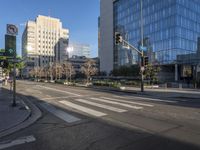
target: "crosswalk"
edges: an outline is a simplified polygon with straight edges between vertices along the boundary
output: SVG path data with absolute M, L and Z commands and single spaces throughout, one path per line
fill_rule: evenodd
M 57 101 L 55 101 L 59 104 L 67 108 L 67 109 L 74 110 L 77 112 L 81 112 L 84 114 L 95 117 L 102 117 L 110 115 L 112 111 L 112 113 L 116 113 L 120 114 L 121 113 L 125 113 L 129 111 L 134 110 L 136 111 L 144 109 L 146 107 L 152 108 L 154 105 L 146 103 L 130 101 L 121 99 L 119 99 L 112 97 L 88 97 L 82 98 L 78 97 L 74 97 L 72 101 L 72 99 L 70 100 L 66 99 Z M 64 113 L 54 109 L 49 106 L 49 103 L 48 105 L 44 105 L 43 103 L 43 107 L 61 119 L 67 122 L 73 123 L 74 122 L 80 121 L 80 118 L 75 118 L 69 114 Z M 61 117 L 58 116 L 61 115 Z M 66 117 L 64 116 L 67 115 Z
M 172 100 L 174 101 L 170 100 L 164 100 L 156 98 L 140 97 L 134 96 L 135 97 L 129 96 L 122 96 L 124 97 L 120 96 L 113 96 L 117 98 L 129 99 L 138 98 L 136 99 L 141 100 L 139 99 L 149 101 L 159 102 L 172 103 L 177 103 L 177 101 L 176 101 Z
M 121 106 L 129 108 L 137 109 L 141 109 L 144 107 L 136 106 L 135 106 L 128 104 L 118 102 L 107 100 L 100 98 L 90 98 L 93 100 L 103 102 L 110 104 L 120 105 Z
M 121 102 L 125 102 L 130 104 L 134 104 L 142 106 L 153 107 L 154 105 L 144 103 L 134 102 L 125 100 L 121 100 L 114 98 L 100 97 L 108 100 L 109 100 Z
M 77 110 L 79 110 L 86 113 L 97 117 L 101 117 L 106 115 L 108 115 L 102 112 L 98 111 L 97 111 L 93 109 L 88 108 L 80 105 L 75 104 L 71 102 L 65 101 L 61 101 L 59 102 L 69 107 L 71 107 Z

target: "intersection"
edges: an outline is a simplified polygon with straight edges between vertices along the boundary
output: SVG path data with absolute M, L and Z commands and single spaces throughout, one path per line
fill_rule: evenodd
M 133 148 L 146 149 L 199 149 L 200 128 L 199 130 L 200 122 L 199 100 L 195 100 L 195 105 L 191 104 L 190 100 L 185 100 L 176 98 L 172 99 L 162 97 L 150 96 L 138 94 L 129 94 L 121 92 L 106 91 L 90 88 L 70 87 L 62 85 L 24 81 L 18 81 L 18 94 L 21 98 L 29 100 L 41 110 L 42 114 L 39 120 L 38 120 L 28 128 L 19 131 L 9 136 L 2 138 L 1 141 L 11 140 L 15 140 L 21 137 L 32 136 L 34 137 L 35 141 L 10 147 L 8 149 L 18 150 L 19 149 L 38 149 L 38 145 L 43 149 L 55 149 L 117 149 L 135 149 Z

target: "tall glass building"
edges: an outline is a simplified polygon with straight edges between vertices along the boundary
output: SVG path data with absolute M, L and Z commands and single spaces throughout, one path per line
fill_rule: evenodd
M 144 38 L 148 39 L 149 44 L 150 43 L 153 56 L 151 61 L 163 65 L 168 64 L 172 64 L 176 63 L 177 55 L 188 54 L 197 52 L 197 40 L 200 35 L 200 0 L 143 0 L 143 20 Z M 125 40 L 129 41 L 134 46 L 138 47 L 139 43 L 141 40 L 141 0 L 115 0 L 113 3 L 113 20 L 114 32 L 120 32 Z M 130 63 L 138 63 L 138 57 L 136 53 L 129 50 L 121 46 L 116 46 L 113 43 L 113 51 L 114 67 L 116 67 Z

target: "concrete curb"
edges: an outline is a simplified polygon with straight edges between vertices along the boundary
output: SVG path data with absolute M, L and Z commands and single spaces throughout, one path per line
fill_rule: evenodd
M 23 103 L 30 113 L 29 114 L 24 120 L 13 127 L 4 131 L 3 130 L 0 134 L 0 138 L 7 136 L 16 132 L 29 126 L 39 119 L 42 115 L 42 114 L 39 108 L 36 106 L 29 100 L 24 96 L 18 96 L 23 102 Z
M 143 92 L 131 90 L 123 90 L 115 88 L 109 87 L 103 87 L 91 86 L 85 87 L 87 86 L 74 86 L 77 87 L 89 89 L 97 89 L 102 91 L 106 91 L 110 90 L 108 91 L 119 92 L 133 94 L 137 94 L 148 95 L 150 95 L 145 92 L 146 91 Z

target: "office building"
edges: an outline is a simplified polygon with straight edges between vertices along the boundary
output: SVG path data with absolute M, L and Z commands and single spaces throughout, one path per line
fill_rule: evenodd
M 84 67 L 84 64 L 89 60 L 93 60 L 95 62 L 95 66 L 99 71 L 99 58 L 95 57 L 97 58 L 88 58 L 84 56 L 80 56 L 72 55 L 74 56 L 70 57 L 68 61 L 71 63 L 74 68 L 77 75 L 78 77 L 81 73 L 82 75 L 82 71 L 81 69 L 83 65 Z
M 80 56 L 84 56 L 88 58 L 90 58 L 90 45 L 88 44 L 82 44 L 74 42 L 70 42 L 69 44 L 69 48 L 70 48 L 68 52 L 69 56 L 70 59 L 73 55 Z
M 178 55 L 182 55 L 196 53 L 197 49 L 197 40 L 200 35 L 200 20 L 197 18 L 200 14 L 200 0 L 143 0 L 142 19 L 141 18 L 141 0 L 101 0 L 100 27 L 101 42 L 100 55 L 100 65 L 101 71 L 110 71 L 114 68 L 117 68 L 123 65 L 138 64 L 138 54 L 121 46 L 116 46 L 114 43 L 114 32 L 120 32 L 124 39 L 133 45 L 138 48 L 140 47 L 141 35 L 141 26 L 142 24 L 143 34 L 144 40 L 148 41 L 147 53 L 151 59 L 151 62 L 155 64 L 163 66 L 162 72 L 171 72 L 170 76 L 172 81 L 174 79 L 176 82 L 179 78 L 178 74 L 177 57 Z M 173 68 L 172 72 L 167 69 L 169 66 Z M 110 64 L 109 66 L 105 64 Z
M 35 67 L 39 66 L 40 67 L 44 67 L 50 65 L 55 62 L 59 62 L 60 63 L 68 59 L 67 49 L 68 45 L 69 35 L 69 30 L 62 27 L 62 23 L 59 19 L 50 17 L 44 16 L 39 15 L 36 19 L 35 21 L 28 21 L 22 37 L 22 55 L 25 60 L 25 63 L 26 67 L 24 70 L 25 75 L 28 75 L 28 72 Z

